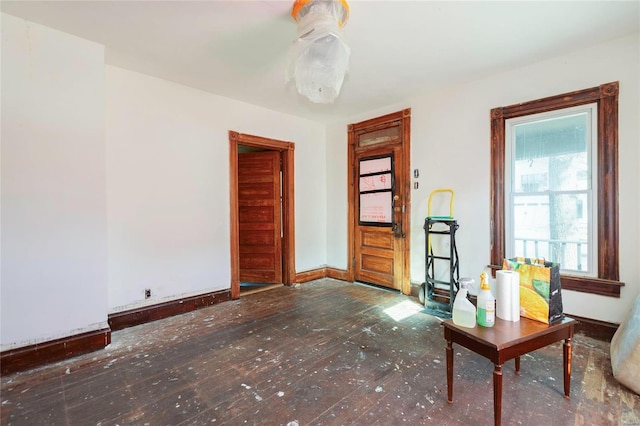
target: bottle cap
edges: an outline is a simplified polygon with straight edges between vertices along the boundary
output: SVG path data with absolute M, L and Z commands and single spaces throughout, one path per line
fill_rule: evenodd
M 490 290 L 490 287 L 487 281 L 487 277 L 485 272 L 484 272 L 480 274 L 481 282 L 480 289 L 483 290 Z

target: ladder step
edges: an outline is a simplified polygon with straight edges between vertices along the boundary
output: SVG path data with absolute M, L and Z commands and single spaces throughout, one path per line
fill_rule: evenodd
M 446 235 L 451 235 L 452 233 L 453 232 L 447 231 L 429 231 L 429 234 Z M 454 234 L 455 234 L 455 230 L 453 233 Z
M 442 286 L 439 288 L 446 288 L 448 289 L 451 285 L 452 284 L 448 281 L 432 279 L 433 278 L 427 278 L 427 283 L 432 284 L 435 286 L 436 284 L 440 284 Z
M 432 259 L 447 260 L 451 260 L 451 258 L 449 257 L 439 256 L 433 255 L 428 256 Z

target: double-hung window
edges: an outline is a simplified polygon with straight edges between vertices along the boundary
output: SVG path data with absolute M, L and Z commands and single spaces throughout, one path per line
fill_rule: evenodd
M 491 232 L 490 265 L 493 269 L 500 269 L 504 258 L 519 256 L 544 259 L 560 263 L 563 289 L 619 297 L 622 284 L 619 280 L 618 226 L 618 102 L 619 82 L 614 82 L 583 90 L 498 108 L 491 109 Z
M 559 263 L 562 273 L 597 277 L 597 216 L 594 212 L 597 183 L 597 119 L 597 105 L 593 103 L 586 105 L 508 119 L 505 123 L 505 241 L 506 257 L 522 257 L 539 258 Z

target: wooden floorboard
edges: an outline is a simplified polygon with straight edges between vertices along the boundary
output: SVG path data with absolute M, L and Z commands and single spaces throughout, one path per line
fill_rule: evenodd
M 280 287 L 177 316 L 113 332 L 111 345 L 101 351 L 1 378 L 1 425 L 226 425 L 255 424 L 278 425 L 366 425 L 433 424 L 442 425 L 493 424 L 492 364 L 486 359 L 454 344 L 454 404 L 447 404 L 445 344 L 440 319 L 421 312 L 417 298 L 366 286 L 326 278 L 294 287 Z M 640 425 L 640 397 L 619 384 L 612 376 L 608 343 L 579 333 L 574 337 L 571 400 L 563 398 L 561 342 L 523 356 L 521 377 L 514 374 L 513 360 L 504 366 L 503 425 Z

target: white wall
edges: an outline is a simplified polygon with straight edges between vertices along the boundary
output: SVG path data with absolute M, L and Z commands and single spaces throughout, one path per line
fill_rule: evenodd
M 328 190 L 326 208 L 327 214 L 327 244 L 329 248 L 327 255 L 327 262 L 328 266 L 340 269 L 347 269 L 347 245 L 348 231 L 346 218 L 348 214 L 348 173 L 347 130 L 346 125 L 327 126 L 327 175 L 326 186 Z
M 99 45 L 2 13 L 2 72 L 1 247 L 1 331 L 0 342 L 2 350 L 107 326 L 107 298 L 104 114 L 104 48 Z
M 412 140 L 411 169 L 420 168 L 420 189 L 412 191 L 411 256 L 411 279 L 414 284 L 424 282 L 424 221 L 429 193 L 436 188 L 449 187 L 455 190 L 454 213 L 460 225 L 456 238 L 460 260 L 460 272 L 462 276 L 478 277 L 489 261 L 490 131 L 490 109 L 595 86 L 612 81 L 620 81 L 619 116 L 619 177 L 620 277 L 626 284 L 619 299 L 569 291 L 563 293 L 564 311 L 572 314 L 616 323 L 621 321 L 640 289 L 639 245 L 640 237 L 640 180 L 638 169 L 640 130 L 639 38 L 636 34 L 627 37 L 463 85 L 442 88 L 437 92 L 407 101 L 406 105 L 389 107 L 386 111 L 376 111 L 330 126 L 327 133 L 334 136 L 329 140 L 328 150 L 336 157 L 329 157 L 329 162 L 346 162 L 346 124 L 408 107 L 412 107 Z M 347 248 L 336 248 L 333 244 L 339 244 L 346 225 L 346 215 L 327 224 L 331 250 L 338 252 Z M 346 197 L 334 198 L 331 190 L 327 202 L 336 210 L 346 210 Z M 341 182 L 329 182 L 333 185 L 346 185 L 346 174 Z M 336 258 L 336 266 L 342 266 Z
M 135 305 L 152 303 L 185 295 L 230 288 L 229 145 L 228 131 L 232 130 L 295 143 L 296 268 L 298 272 L 315 268 L 326 263 L 327 244 L 326 240 L 325 131 L 322 125 L 108 65 L 106 76 L 107 98 L 107 176 L 109 272 L 109 309 L 119 311 Z M 152 289 L 152 299 L 144 300 L 144 288 Z
M 2 14 L 2 110 L 1 287 L 1 351 L 107 326 L 107 313 L 184 296 L 230 287 L 230 239 L 228 131 L 232 130 L 295 143 L 296 268 L 299 272 L 326 264 L 326 139 L 325 126 L 104 64 L 104 47 L 54 30 Z M 151 288 L 153 297 L 144 301 L 144 288 Z

